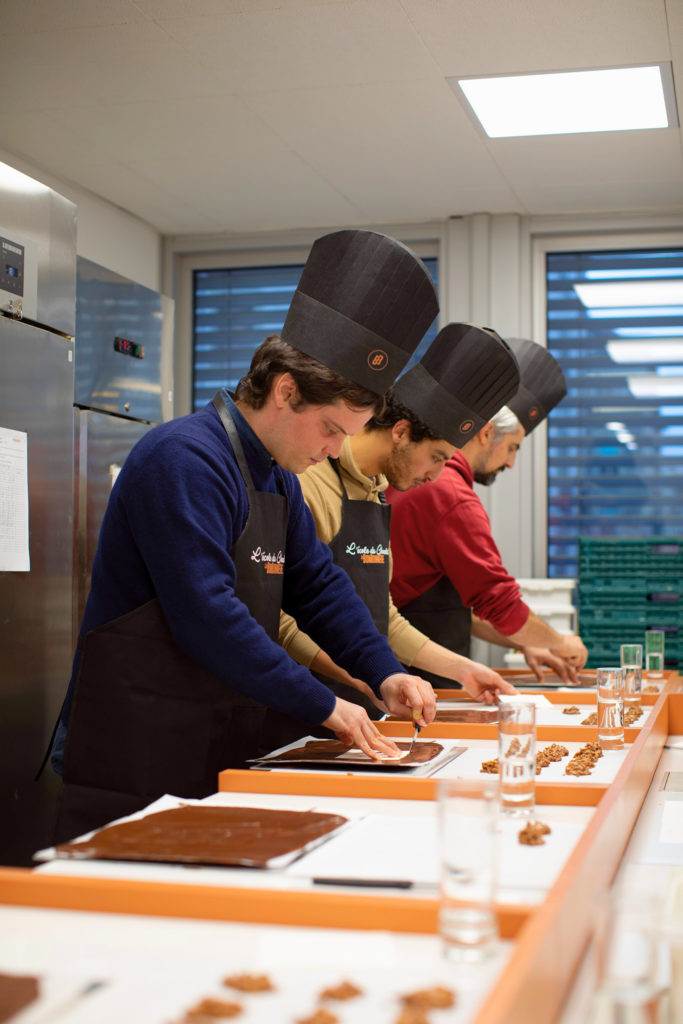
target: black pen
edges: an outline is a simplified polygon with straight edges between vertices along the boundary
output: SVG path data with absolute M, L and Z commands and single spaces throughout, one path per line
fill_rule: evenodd
M 408 880 L 372 879 L 361 879 L 330 877 L 312 877 L 313 884 L 338 886 L 350 886 L 388 888 L 409 889 L 414 888 L 416 883 Z

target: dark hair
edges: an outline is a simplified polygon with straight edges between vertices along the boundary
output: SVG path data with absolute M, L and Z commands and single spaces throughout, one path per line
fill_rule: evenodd
M 274 378 L 279 374 L 289 372 L 297 385 L 299 397 L 293 407 L 295 411 L 308 405 L 328 405 L 340 399 L 357 408 L 373 408 L 376 413 L 381 413 L 384 403 L 383 398 L 375 393 L 336 373 L 314 358 L 301 352 L 282 340 L 279 335 L 271 335 L 262 343 L 253 356 L 249 371 L 239 382 L 236 389 L 236 397 L 255 409 L 263 407 L 270 392 Z
M 410 438 L 413 443 L 418 443 L 424 440 L 440 440 L 442 435 L 430 428 L 399 401 L 392 385 L 384 395 L 384 408 L 382 412 L 373 416 L 368 422 L 364 429 L 368 431 L 391 429 L 395 423 L 402 419 L 408 420 L 410 425 Z

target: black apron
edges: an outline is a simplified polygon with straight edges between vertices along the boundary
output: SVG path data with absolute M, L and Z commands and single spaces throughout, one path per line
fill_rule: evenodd
M 402 607 L 399 611 L 410 623 L 436 643 L 458 654 L 469 657 L 470 653 L 471 620 L 472 615 L 470 606 L 464 606 L 457 590 L 446 576 L 442 576 L 432 587 Z M 410 670 L 431 682 L 435 688 L 458 688 L 459 684 L 450 679 L 422 670 Z
M 175 643 L 157 599 L 86 634 L 80 641 L 82 653 L 70 716 L 64 759 L 64 788 L 57 839 L 69 838 L 143 807 L 165 793 L 198 799 L 216 791 L 219 770 L 244 767 L 247 758 L 256 756 L 266 707 L 230 689 L 180 650 Z M 235 593 L 272 639 L 277 641 L 281 603 L 288 508 L 286 495 L 255 491 L 237 431 L 220 394 L 213 399 L 229 438 L 248 492 L 249 512 L 247 521 L 231 552 L 236 569 Z M 256 548 L 282 555 L 282 561 L 257 562 L 250 557 Z
M 380 494 L 380 503 L 348 498 L 337 460 L 329 459 L 340 480 L 342 493 L 342 513 L 339 531 L 329 544 L 335 563 L 346 571 L 353 583 L 358 594 L 366 605 L 379 632 L 387 636 L 389 617 L 389 545 L 391 509 L 384 501 L 384 496 Z M 302 721 L 269 708 L 263 735 L 263 751 L 268 752 L 309 734 L 329 735 L 328 731 L 313 730 Z M 382 713 L 362 692 L 315 672 L 317 679 L 329 687 L 336 696 L 362 706 L 371 718 L 376 720 L 382 717 Z

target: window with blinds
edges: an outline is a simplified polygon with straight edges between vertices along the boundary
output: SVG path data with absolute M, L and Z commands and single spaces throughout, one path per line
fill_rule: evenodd
M 268 335 L 280 332 L 304 265 L 281 266 L 196 270 L 193 279 L 193 409 L 197 409 L 209 402 L 220 387 L 227 386 L 233 388 L 248 369 L 253 353 Z M 418 352 L 422 353 L 437 333 L 438 327 L 436 321 L 421 343 Z M 437 258 L 423 260 L 437 285 Z
M 576 576 L 579 537 L 630 537 L 683 536 L 683 249 L 671 249 L 550 253 L 546 256 L 547 326 L 548 349 L 559 361 L 567 378 L 568 393 L 548 420 L 548 576 Z

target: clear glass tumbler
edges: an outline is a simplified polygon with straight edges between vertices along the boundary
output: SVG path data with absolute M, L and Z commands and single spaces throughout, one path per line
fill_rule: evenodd
M 484 779 L 446 779 L 440 781 L 438 790 L 439 846 L 441 876 L 439 925 L 444 954 L 450 959 L 471 963 L 486 959 L 495 949 L 498 934 L 494 903 L 496 879 L 496 826 L 498 806 L 498 780 L 494 775 Z
M 498 754 L 501 808 L 504 813 L 522 817 L 533 817 L 535 808 L 536 752 L 536 708 L 532 702 L 506 701 L 498 706 Z
M 640 706 L 641 700 L 643 652 L 642 644 L 626 644 L 620 646 L 621 666 L 625 670 L 624 685 L 624 706 Z
M 647 675 L 653 678 L 659 678 L 663 677 L 665 656 L 665 632 L 658 630 L 648 630 L 645 635 L 646 645 L 646 671 Z
M 625 670 L 620 667 L 604 667 L 596 669 L 597 715 L 598 733 L 598 741 L 603 750 L 615 750 L 624 748 L 624 727 L 623 720 L 624 698 L 624 682 Z

